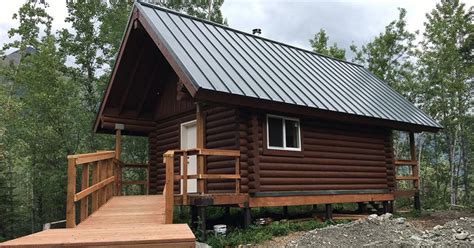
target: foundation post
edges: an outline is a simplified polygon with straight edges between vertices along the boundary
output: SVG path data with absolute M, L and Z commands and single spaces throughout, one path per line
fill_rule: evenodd
M 197 211 L 199 216 L 198 227 L 200 234 L 199 240 L 201 241 L 205 241 L 207 237 L 206 232 L 206 220 L 207 222 L 206 213 L 206 207 L 204 206 L 197 206 Z
M 245 205 L 243 209 L 244 228 L 248 228 L 251 224 L 251 210 L 248 206 L 248 204 L 245 204 Z
M 326 204 L 325 206 L 326 214 L 325 212 L 326 216 L 324 217 L 326 217 L 326 221 L 332 221 L 332 213 L 333 211 L 332 204 Z

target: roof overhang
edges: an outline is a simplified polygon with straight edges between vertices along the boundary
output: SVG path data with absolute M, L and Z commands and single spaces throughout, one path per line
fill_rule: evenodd
M 314 118 L 365 125 L 385 127 L 396 130 L 416 132 L 437 132 L 442 128 L 388 120 L 363 116 L 338 112 L 306 107 L 297 105 L 278 102 L 248 97 L 232 94 L 202 89 L 199 89 L 196 94 L 195 97 L 197 101 L 206 102 L 210 102 L 262 110 L 263 111 L 270 111 Z

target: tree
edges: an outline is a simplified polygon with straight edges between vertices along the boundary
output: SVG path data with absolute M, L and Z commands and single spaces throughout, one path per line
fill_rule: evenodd
M 458 180 L 461 173 L 461 164 L 467 163 L 466 157 L 465 142 L 462 137 L 466 137 L 468 114 L 469 109 L 472 108 L 473 76 L 472 71 L 472 64 L 466 63 L 462 52 L 469 40 L 467 34 L 472 27 L 472 21 L 467 14 L 463 4 L 456 0 L 441 0 L 431 12 L 426 15 L 425 30 L 422 43 L 422 52 L 419 59 L 421 87 L 423 93 L 420 98 L 423 108 L 438 120 L 445 127 L 437 138 L 447 155 L 450 177 L 450 205 L 456 205 L 458 200 Z M 460 146 L 460 142 L 465 144 Z
M 320 31 L 314 35 L 314 38 L 309 40 L 312 48 L 314 52 L 339 59 L 345 59 L 345 50 L 337 47 L 337 43 L 333 43 L 333 45 L 329 47 L 328 46 L 328 42 L 329 38 L 326 33 L 324 29 L 320 29 Z
M 414 102 L 416 90 L 415 68 L 413 59 L 416 51 L 416 44 L 414 43 L 417 32 L 413 33 L 409 32 L 406 28 L 406 10 L 400 7 L 398 19 L 393 21 L 385 27 L 385 31 L 381 33 L 370 42 L 359 49 L 356 45 L 351 45 L 351 49 L 355 54 L 353 61 L 362 64 L 370 71 L 400 93 Z
M 224 18 L 220 9 L 225 0 L 192 0 L 188 1 L 176 0 L 171 0 L 169 1 L 159 1 L 159 3 L 168 8 L 194 16 L 199 18 L 206 19 L 221 24 L 227 25 L 226 19 Z

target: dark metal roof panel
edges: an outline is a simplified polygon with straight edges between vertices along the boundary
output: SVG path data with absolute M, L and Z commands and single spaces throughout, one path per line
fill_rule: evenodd
M 413 105 L 375 76 L 359 65 L 325 56 L 236 30 L 210 22 L 144 3 L 135 5 L 149 22 L 177 62 L 188 75 L 195 87 L 250 97 L 357 115 L 438 128 L 442 127 L 438 123 Z

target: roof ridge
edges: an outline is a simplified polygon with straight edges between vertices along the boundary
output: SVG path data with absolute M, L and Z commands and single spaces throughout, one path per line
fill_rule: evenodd
M 353 62 L 333 57 L 316 52 L 284 43 L 282 42 L 267 38 L 250 34 L 246 32 L 217 23 L 204 19 L 196 17 L 163 7 L 158 5 L 140 1 L 140 0 L 135 1 L 144 6 L 156 9 L 187 18 L 199 21 L 235 32 L 248 36 L 266 41 L 282 45 L 291 48 L 295 49 L 311 54 L 330 59 L 336 61 L 346 63 L 360 67 L 364 68 L 364 66 Z

